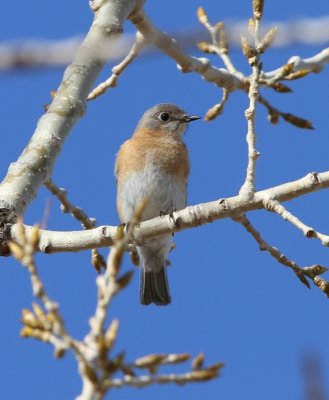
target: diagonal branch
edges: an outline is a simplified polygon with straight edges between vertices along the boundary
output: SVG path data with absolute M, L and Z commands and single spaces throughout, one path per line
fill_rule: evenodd
M 117 83 L 119 77 L 123 72 L 138 56 L 142 49 L 146 46 L 146 42 L 144 37 L 138 31 L 136 34 L 135 40 L 127 56 L 117 65 L 112 68 L 112 75 L 107 79 L 96 87 L 92 91 L 88 96 L 87 100 L 94 100 L 99 96 L 103 94 L 111 87 L 116 87 Z
M 245 88 L 245 82 L 229 72 L 225 69 L 219 69 L 211 65 L 209 59 L 203 58 L 196 58 L 188 55 L 178 46 L 175 40 L 165 33 L 161 31 L 150 21 L 142 7 L 139 7 L 130 17 L 131 22 L 133 23 L 146 40 L 153 44 L 170 57 L 175 60 L 180 71 L 184 73 L 191 72 L 195 72 L 200 74 L 202 78 L 219 86 L 227 89 L 231 91 L 235 89 L 241 89 Z
M 248 218 L 244 215 L 239 215 L 232 218 L 235 221 L 241 224 L 253 237 L 259 245 L 261 251 L 266 251 L 282 265 L 292 269 L 298 278 L 306 287 L 310 288 L 310 285 L 306 277 L 310 278 L 317 287 L 325 293 L 328 298 L 329 296 L 329 283 L 323 279 L 318 277 L 329 269 L 317 264 L 305 267 L 301 267 L 297 265 L 297 263 L 289 259 L 282 253 L 276 248 L 267 243 L 263 238 L 260 233 L 251 223 Z
M 82 117 L 85 111 L 85 101 L 96 78 L 106 61 L 98 55 L 104 47 L 111 47 L 122 32 L 122 25 L 136 5 L 137 0 L 127 0 L 123 3 L 112 0 L 96 0 L 89 2 L 95 13 L 94 20 L 89 32 L 79 48 L 73 61 L 67 68 L 64 74 L 63 79 L 55 97 L 46 114 L 42 116 L 38 122 L 37 127 L 28 145 L 16 162 L 11 165 L 5 178 L 0 187 L 0 202 L 2 214 L 13 212 L 15 217 L 22 214 L 35 196 L 40 186 L 51 174 L 55 162 L 70 131 L 78 119 Z
M 265 209 L 276 213 L 282 217 L 285 220 L 289 222 L 302 231 L 303 235 L 308 238 L 315 238 L 319 240 L 324 246 L 329 247 L 329 236 L 316 231 L 311 227 L 305 224 L 298 218 L 286 209 L 279 201 L 275 200 L 268 198 L 270 199 L 264 199 L 264 203 Z

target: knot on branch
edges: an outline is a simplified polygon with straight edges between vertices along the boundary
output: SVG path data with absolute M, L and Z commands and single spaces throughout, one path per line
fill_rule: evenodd
M 10 253 L 7 243 L 10 236 L 10 229 L 12 225 L 16 222 L 17 216 L 16 211 L 6 202 L 0 199 L 0 256 L 8 256 Z
M 276 200 L 275 200 L 271 197 L 266 197 L 268 196 L 264 197 L 262 201 L 263 203 L 264 208 L 268 211 L 275 212 L 277 207 L 280 203 Z
M 318 176 L 318 173 L 316 172 L 312 172 L 308 174 L 308 176 L 312 184 L 320 184 L 321 182 Z

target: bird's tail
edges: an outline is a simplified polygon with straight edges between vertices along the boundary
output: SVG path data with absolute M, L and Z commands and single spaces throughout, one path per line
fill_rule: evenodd
M 143 267 L 141 268 L 140 289 L 140 300 L 141 304 L 146 305 L 153 303 L 161 306 L 170 304 L 171 300 L 165 267 L 164 266 L 156 272 L 148 270 L 148 271 Z

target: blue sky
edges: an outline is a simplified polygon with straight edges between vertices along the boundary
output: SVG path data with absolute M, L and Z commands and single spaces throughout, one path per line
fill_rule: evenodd
M 229 220 L 222 220 L 205 226 L 176 234 L 177 249 L 169 255 L 172 263 L 169 275 L 173 304 L 166 308 L 142 307 L 138 300 L 138 269 L 128 288 L 113 302 L 109 318 L 118 317 L 121 324 L 116 350 L 125 349 L 127 361 L 152 352 L 187 352 L 194 355 L 203 350 L 209 363 L 223 361 L 226 365 L 220 378 L 212 382 L 181 387 L 169 386 L 114 391 L 107 398 L 122 399 L 164 400 L 170 397 L 196 399 L 202 398 L 249 399 L 305 399 L 305 381 L 302 360 L 309 352 L 318 358 L 324 377 L 329 375 L 328 318 L 329 301 L 317 288 L 305 289 L 290 271 L 281 266 L 267 254 L 260 252 L 254 240 L 237 224 Z M 116 225 L 118 221 L 115 206 L 114 160 L 120 144 L 129 137 L 142 113 L 157 102 L 174 102 L 191 113 L 202 115 L 221 98 L 221 91 L 195 74 L 180 74 L 173 61 L 155 51 L 152 56 L 142 57 L 128 69 L 120 79 L 118 87 L 88 105 L 87 115 L 74 128 L 55 167 L 53 178 L 58 185 L 66 188 L 72 201 L 82 207 L 101 224 Z M 13 259 L 5 258 L 0 263 L 0 313 L 2 320 L 0 335 L 1 372 L 0 398 L 70 399 L 79 394 L 80 381 L 72 355 L 59 361 L 53 359 L 51 346 L 19 338 L 21 309 L 30 307 L 33 300 L 27 272 Z M 268 124 L 265 110 L 259 106 L 257 114 L 258 149 L 261 153 L 257 173 L 257 188 L 262 189 L 300 178 L 310 171 L 328 171 L 328 114 L 326 86 L 329 78 L 327 67 L 323 72 L 288 84 L 295 90 L 292 94 L 278 94 L 263 89 L 263 93 L 276 107 L 314 121 L 315 131 L 304 131 L 282 122 L 275 126 Z M 195 122 L 186 134 L 192 168 L 189 184 L 189 205 L 235 195 L 244 181 L 247 158 L 245 109 L 248 103 L 244 93 L 233 93 L 223 115 L 212 123 Z M 25 146 L 43 112 L 43 105 L 49 102 L 49 92 L 59 86 L 63 69 L 35 69 L 0 73 L 1 97 L 0 124 L 3 151 L 0 160 L 1 179 L 5 176 L 9 163 L 15 161 Z M 76 254 L 37 255 L 37 263 L 49 294 L 59 303 L 68 328 L 75 337 L 82 338 L 88 330 L 88 319 L 96 307 L 95 273 L 89 261 L 89 252 Z M 24 2 L 14 3 L 6 2 L 2 5 L 0 41 L 31 38 L 59 39 L 86 34 L 93 17 L 87 2 Z M 182 32 L 200 27 L 196 17 L 196 8 L 202 4 L 213 22 L 247 19 L 251 16 L 251 1 L 214 2 L 210 1 L 170 2 L 149 2 L 146 7 L 153 22 L 166 32 Z M 276 215 L 261 211 L 251 213 L 249 217 L 266 240 L 301 265 L 319 264 L 328 265 L 328 250 L 317 241 L 305 239 L 299 231 Z M 287 208 L 307 224 L 324 233 L 329 233 L 328 190 L 286 203 Z M 329 6 L 324 0 L 266 2 L 265 21 L 287 21 L 302 17 L 317 17 L 329 14 Z M 77 230 L 81 227 L 71 217 L 60 212 L 58 202 L 42 187 L 36 199 L 30 206 L 25 217 L 26 223 L 32 224 L 41 220 L 46 202 L 52 200 L 48 227 L 54 230 Z M 264 58 L 264 70 L 276 69 L 294 55 L 310 57 L 329 44 L 318 46 L 298 46 L 268 51 Z M 248 65 L 238 49 L 233 49 L 232 59 L 237 68 L 248 74 Z M 108 77 L 112 64 L 106 67 L 98 81 Z M 127 256 L 122 270 L 132 268 Z M 195 47 L 189 50 L 194 56 L 202 56 Z M 213 56 L 212 62 L 222 68 L 222 63 Z M 126 32 L 133 32 L 132 24 L 126 23 Z M 328 379 L 325 385 L 329 397 Z

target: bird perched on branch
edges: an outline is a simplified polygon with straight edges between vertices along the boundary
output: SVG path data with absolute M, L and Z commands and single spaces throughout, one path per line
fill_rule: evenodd
M 172 104 L 163 103 L 155 106 L 145 112 L 138 124 L 132 138 L 123 143 L 117 156 L 115 170 L 117 181 L 117 208 L 121 221 L 127 223 L 132 217 L 135 211 L 145 198 L 147 202 L 141 220 L 143 221 L 184 208 L 186 204 L 187 181 L 189 173 L 189 165 L 188 152 L 182 137 L 189 122 L 200 119 L 199 116 L 189 115 L 183 110 Z M 168 234 L 149 240 L 142 246 L 137 247 L 141 267 L 140 290 L 140 302 L 146 305 L 153 303 L 160 305 L 168 305 L 171 301 L 168 285 L 165 263 L 172 244 L 172 234 Z

